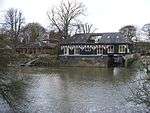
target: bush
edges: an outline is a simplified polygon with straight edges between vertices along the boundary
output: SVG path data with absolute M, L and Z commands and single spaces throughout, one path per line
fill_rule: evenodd
M 44 57 L 40 57 L 40 58 L 31 64 L 34 66 L 56 66 L 60 63 L 59 62 L 56 58 Z
M 127 67 L 131 67 L 136 60 L 135 58 L 131 58 L 126 61 Z
M 129 59 L 128 59 L 126 63 L 127 65 L 127 67 L 131 67 L 136 68 L 142 70 L 143 70 L 144 66 L 143 62 L 139 59 L 131 58 Z

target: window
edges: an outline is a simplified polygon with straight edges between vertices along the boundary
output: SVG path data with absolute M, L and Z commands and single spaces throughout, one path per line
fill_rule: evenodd
M 126 45 L 119 45 L 119 53 L 126 53 Z
M 74 50 L 74 54 L 80 54 L 80 48 L 75 48 Z
M 85 48 L 85 51 L 91 51 L 91 48 Z
M 115 46 L 111 45 L 109 47 L 108 45 L 107 52 L 110 53 L 114 53 L 114 47 Z
M 94 38 L 93 38 L 95 41 L 95 43 L 98 43 L 102 37 L 103 36 L 94 36 Z
M 97 48 L 97 54 L 103 54 L 103 48 Z
M 68 53 L 68 48 L 65 47 L 64 50 L 64 55 L 67 55 Z

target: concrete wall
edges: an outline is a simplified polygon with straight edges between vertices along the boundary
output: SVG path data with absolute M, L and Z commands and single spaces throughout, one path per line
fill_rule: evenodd
M 86 66 L 101 67 L 114 67 L 118 66 L 116 67 L 120 66 L 118 67 L 126 66 L 126 61 L 132 57 L 132 55 L 123 55 L 119 56 L 121 55 L 115 56 L 112 55 L 106 56 L 107 55 L 103 56 L 75 56 L 71 55 L 73 56 L 61 56 L 59 57 L 60 65 L 61 66 Z
M 108 56 L 60 56 L 59 58 L 60 62 L 60 66 L 87 66 L 102 67 L 107 67 L 108 61 Z

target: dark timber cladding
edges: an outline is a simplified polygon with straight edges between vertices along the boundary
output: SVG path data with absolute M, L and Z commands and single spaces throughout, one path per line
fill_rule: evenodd
M 60 56 L 92 56 L 115 55 L 123 55 L 131 53 L 131 47 L 132 43 L 128 38 L 124 37 L 118 32 L 114 32 L 110 33 L 96 33 L 80 34 L 76 34 L 73 36 L 65 40 L 61 44 L 60 52 Z

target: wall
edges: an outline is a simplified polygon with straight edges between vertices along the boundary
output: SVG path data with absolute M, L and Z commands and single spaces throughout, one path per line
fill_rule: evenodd
M 102 67 L 107 67 L 108 61 L 108 57 L 106 56 L 60 56 L 59 58 L 60 62 L 60 66 L 87 66 Z

